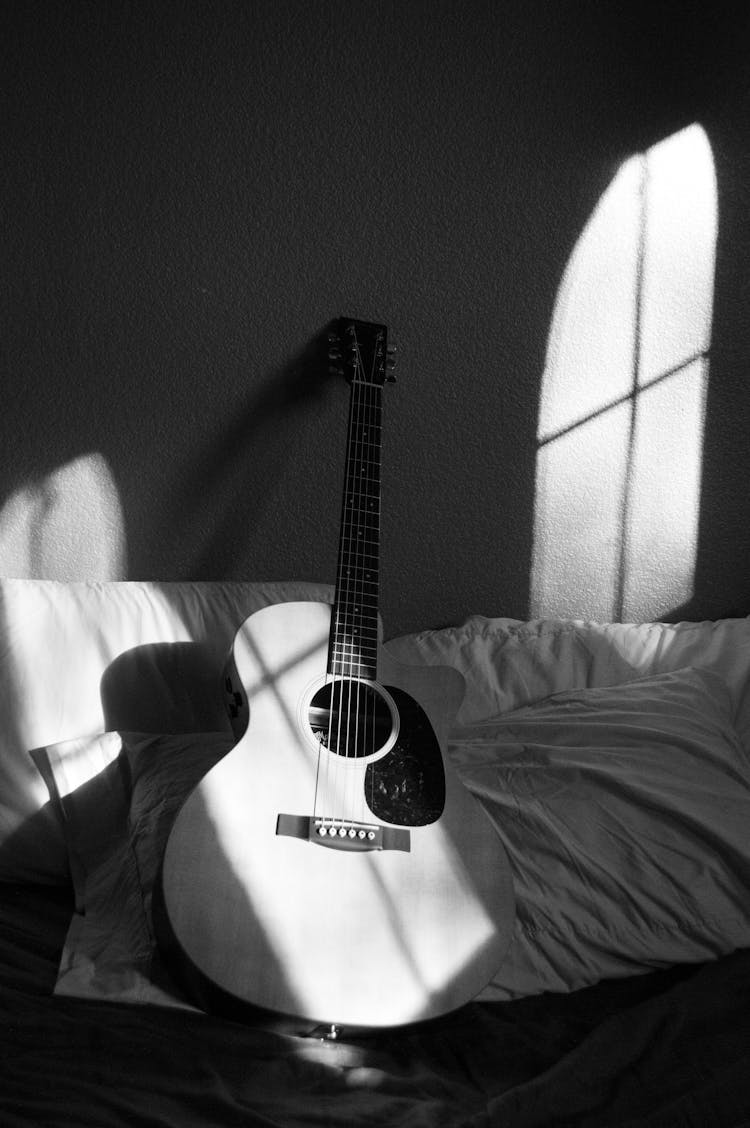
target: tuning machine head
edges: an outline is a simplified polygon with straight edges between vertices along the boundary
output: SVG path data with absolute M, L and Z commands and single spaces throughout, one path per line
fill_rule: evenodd
M 386 351 L 386 382 L 392 383 L 396 383 L 396 377 L 394 371 L 397 361 L 397 346 L 394 344 L 388 344 Z
M 386 382 L 394 382 L 393 369 L 395 365 L 396 346 L 387 344 L 387 327 L 381 324 L 364 321 L 354 318 L 339 318 L 329 329 L 327 339 L 329 374 L 345 377 L 357 385 L 381 386 Z
M 327 347 L 328 369 L 329 375 L 336 376 L 344 376 L 345 372 L 341 338 L 337 332 L 329 332 L 327 339 Z

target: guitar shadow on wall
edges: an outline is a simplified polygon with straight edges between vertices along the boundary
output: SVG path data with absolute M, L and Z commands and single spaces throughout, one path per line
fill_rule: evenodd
M 248 548 L 247 533 L 256 524 L 260 511 L 273 498 L 273 485 L 281 479 L 284 465 L 290 458 L 290 443 L 285 437 L 293 416 L 312 403 L 321 401 L 341 375 L 329 357 L 331 335 L 337 323 L 332 320 L 321 329 L 300 352 L 262 381 L 240 414 L 228 417 L 219 437 L 192 460 L 192 468 L 182 479 L 175 508 L 176 540 L 196 547 L 188 568 L 191 579 L 245 578 L 247 569 L 242 563 Z

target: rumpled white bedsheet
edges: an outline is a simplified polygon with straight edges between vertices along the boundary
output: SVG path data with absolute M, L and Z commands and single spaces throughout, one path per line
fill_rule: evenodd
M 750 618 L 678 623 L 610 624 L 582 621 L 539 620 L 526 622 L 500 617 L 471 616 L 459 627 L 425 631 L 391 640 L 387 647 L 400 661 L 454 665 L 467 678 L 467 692 L 457 720 L 466 724 L 525 706 L 563 690 L 620 684 L 648 674 L 671 671 L 690 666 L 712 670 L 721 675 L 730 690 L 736 728 L 745 748 L 750 750 Z
M 467 691 L 450 749 L 468 785 L 480 796 L 505 836 L 520 902 L 533 906 L 534 921 L 523 931 L 523 910 L 517 916 L 517 943 L 493 989 L 496 998 L 543 989 L 568 989 L 601 976 L 645 969 L 644 958 L 658 964 L 674 958 L 697 959 L 747 943 L 746 919 L 732 910 L 747 874 L 747 757 L 750 746 L 750 619 L 674 624 L 604 624 L 545 620 L 530 623 L 475 616 L 459 627 L 418 633 L 387 643 L 400 661 L 452 665 L 467 677 Z M 150 686 L 145 702 L 150 717 L 164 718 L 159 731 L 195 732 L 205 707 L 186 695 L 180 666 L 163 665 L 165 655 L 199 655 L 204 673 L 213 662 L 218 672 L 236 628 L 253 609 L 280 598 L 325 598 L 330 589 L 308 585 L 107 583 L 77 584 L 0 580 L 0 836 L 14 870 L 52 871 L 47 857 L 14 854 L 11 839 L 21 822 L 45 803 L 46 792 L 27 749 L 100 732 L 106 727 L 102 697 L 103 681 L 114 663 L 134 658 L 132 686 Z M 595 933 L 582 960 L 581 938 L 558 928 L 559 921 L 589 919 L 611 921 L 612 895 L 602 911 L 601 887 L 569 844 L 571 835 L 594 809 L 616 819 L 622 833 L 606 843 L 627 858 L 631 843 L 644 841 L 644 819 L 649 822 L 654 874 L 661 864 L 666 889 L 671 867 L 661 860 L 664 844 L 654 831 L 670 816 L 672 828 L 689 830 L 683 859 L 689 864 L 698 843 L 720 861 L 718 870 L 705 865 L 700 873 L 710 874 L 711 902 L 699 918 L 683 903 L 678 933 L 651 931 L 670 940 L 660 951 L 638 949 L 633 960 L 621 948 L 613 966 L 609 934 Z M 662 783 L 657 803 L 645 790 L 617 788 L 595 769 L 607 744 L 592 751 L 589 722 L 579 732 L 554 720 L 563 745 L 554 739 L 508 737 L 507 714 L 544 702 L 550 695 L 629 685 L 641 677 L 693 669 L 679 701 L 675 696 L 669 731 L 651 726 L 653 748 L 680 761 Z M 693 696 L 712 717 L 708 756 L 700 757 L 696 741 L 682 740 L 674 721 Z M 565 859 L 579 891 L 588 885 L 591 913 L 555 908 L 552 881 Z M 503 805 L 524 778 L 527 813 L 544 809 L 544 816 L 517 821 L 514 841 Z M 694 815 L 669 813 L 674 792 L 693 789 L 702 768 L 705 784 Z M 556 954 L 530 952 L 533 936 L 554 938 Z M 641 720 L 630 754 L 649 744 L 649 723 Z M 607 784 L 609 797 L 594 808 L 594 790 Z M 640 938 L 633 913 L 622 936 Z M 156 731 L 135 717 L 129 729 Z M 661 773 L 657 757 L 640 770 Z M 555 772 L 565 772 L 564 785 L 554 791 Z M 522 750 L 544 747 L 543 760 Z M 507 772 L 508 757 L 516 757 L 515 776 Z M 572 818 L 576 795 L 585 803 Z M 690 921 L 704 921 L 697 937 Z M 541 864 L 536 877 L 528 859 Z M 676 953 L 674 937 L 686 945 Z M 606 707 L 622 709 L 620 698 Z M 541 713 L 527 723 L 542 723 Z

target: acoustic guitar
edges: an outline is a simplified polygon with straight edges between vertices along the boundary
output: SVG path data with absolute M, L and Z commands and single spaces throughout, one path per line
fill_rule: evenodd
M 334 603 L 292 602 L 267 607 L 249 616 L 236 633 L 224 686 L 238 744 L 206 774 L 181 807 L 168 839 L 159 889 L 160 932 L 169 957 L 177 961 L 197 1000 L 208 1009 L 260 1008 L 311 1023 L 353 1028 L 393 1026 L 434 1018 L 474 998 L 499 968 L 509 942 L 515 907 L 506 853 L 485 811 L 461 783 L 442 750 L 448 729 L 463 697 L 464 681 L 455 669 L 399 665 L 383 644 L 378 602 L 382 395 L 389 374 L 386 326 L 345 319 L 339 323 L 339 355 L 351 382 L 344 494 Z

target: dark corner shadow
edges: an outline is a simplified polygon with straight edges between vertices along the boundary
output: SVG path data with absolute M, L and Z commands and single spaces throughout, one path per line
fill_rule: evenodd
M 207 647 L 197 642 L 163 642 L 137 646 L 119 655 L 107 668 L 102 676 L 100 691 L 106 730 L 152 733 L 231 731 L 222 693 L 221 672 Z
M 663 622 L 671 624 L 682 622 L 697 622 L 709 620 L 714 621 L 726 619 L 741 619 L 750 616 L 750 597 L 745 601 L 737 604 L 729 603 L 713 602 L 707 605 L 706 597 L 697 594 L 691 599 L 671 610 L 661 618 Z
M 269 484 L 278 477 L 278 468 L 289 452 L 281 435 L 291 414 L 306 404 L 320 400 L 340 376 L 331 369 L 329 338 L 335 327 L 335 321 L 330 321 L 297 354 L 265 378 L 253 381 L 246 404 L 240 412 L 228 417 L 220 435 L 216 435 L 193 459 L 191 472 L 185 474 L 179 499 L 180 513 L 176 515 L 181 524 L 193 528 L 202 520 L 211 530 L 210 540 L 191 565 L 191 579 L 213 579 L 219 569 L 227 578 L 231 573 L 239 529 L 253 527 L 253 517 L 270 498 Z

